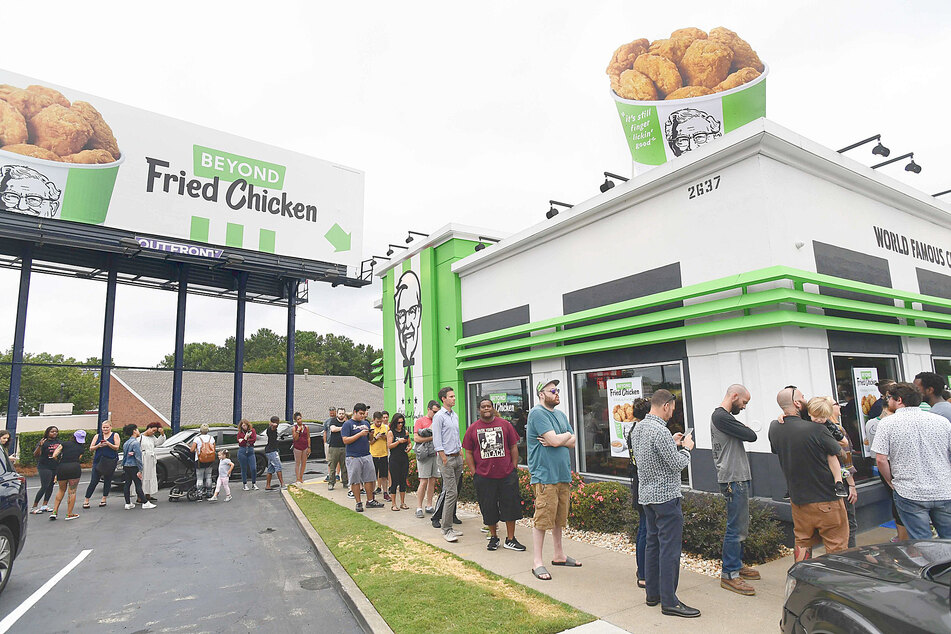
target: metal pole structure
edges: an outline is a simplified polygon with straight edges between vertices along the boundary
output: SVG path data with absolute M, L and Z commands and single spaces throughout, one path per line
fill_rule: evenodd
M 114 255 L 110 254 L 107 260 L 108 272 L 104 316 L 104 324 L 100 373 L 100 383 L 97 433 L 101 434 L 102 423 L 108 419 L 111 372 L 116 289 L 117 285 L 117 269 Z
M 287 333 L 286 388 L 285 421 L 292 421 L 294 412 L 294 384 L 295 364 L 294 360 L 296 348 L 296 308 L 299 279 L 295 279 L 287 281 L 288 310 L 287 317 Z
M 173 379 L 172 390 L 171 419 L 172 433 L 179 433 L 181 424 L 181 396 L 182 392 L 185 319 L 186 311 L 187 288 L 189 269 L 189 264 L 179 264 L 179 280 L 177 305 Z
M 8 402 L 6 429 L 12 434 L 8 453 L 15 453 L 17 438 L 16 433 L 22 372 L 23 355 L 27 310 L 32 264 L 32 244 L 25 244 L 21 259 L 21 270 L 15 328 Z
M 235 352 L 233 398 L 233 424 L 237 426 L 242 417 L 243 375 L 245 340 L 246 293 L 248 276 L 247 272 L 237 272 L 238 292 L 236 316 Z

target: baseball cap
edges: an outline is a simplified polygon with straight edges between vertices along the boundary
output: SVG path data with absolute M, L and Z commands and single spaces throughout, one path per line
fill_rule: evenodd
M 557 379 L 551 379 L 549 380 L 541 381 L 537 383 L 536 389 L 536 393 L 541 393 L 545 387 L 551 384 L 557 386 L 561 382 Z
M 78 430 L 74 432 L 74 437 L 77 442 L 81 443 L 85 442 L 86 434 L 87 433 L 83 430 Z

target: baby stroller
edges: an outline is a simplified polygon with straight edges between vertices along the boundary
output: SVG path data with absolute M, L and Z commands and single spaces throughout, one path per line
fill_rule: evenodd
M 213 490 L 200 491 L 196 481 L 196 471 L 194 459 L 190 448 L 185 444 L 178 444 L 171 448 L 170 453 L 174 458 L 185 466 L 185 472 L 175 480 L 169 492 L 169 501 L 176 502 L 185 499 L 189 501 L 197 501 L 202 494 L 207 498 L 213 494 Z

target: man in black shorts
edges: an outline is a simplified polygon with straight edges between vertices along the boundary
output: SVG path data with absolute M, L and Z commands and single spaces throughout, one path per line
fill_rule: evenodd
M 511 423 L 499 416 L 490 398 L 482 397 L 479 402 L 479 419 L 467 429 L 462 442 L 467 466 L 474 475 L 474 483 L 484 523 L 489 529 L 490 535 L 486 550 L 494 551 L 498 549 L 500 542 L 497 532 L 498 521 L 505 521 L 506 529 L 504 548 L 519 551 L 527 550 L 515 537 L 515 524 L 522 516 L 521 502 L 517 472 L 519 435 Z

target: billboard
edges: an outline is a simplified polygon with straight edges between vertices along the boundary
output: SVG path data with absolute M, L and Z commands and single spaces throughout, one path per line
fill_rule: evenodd
M 240 248 L 350 266 L 360 265 L 363 224 L 364 173 L 354 169 L 113 102 L 39 80 L 0 70 L 0 210 L 113 228 L 221 247 Z

